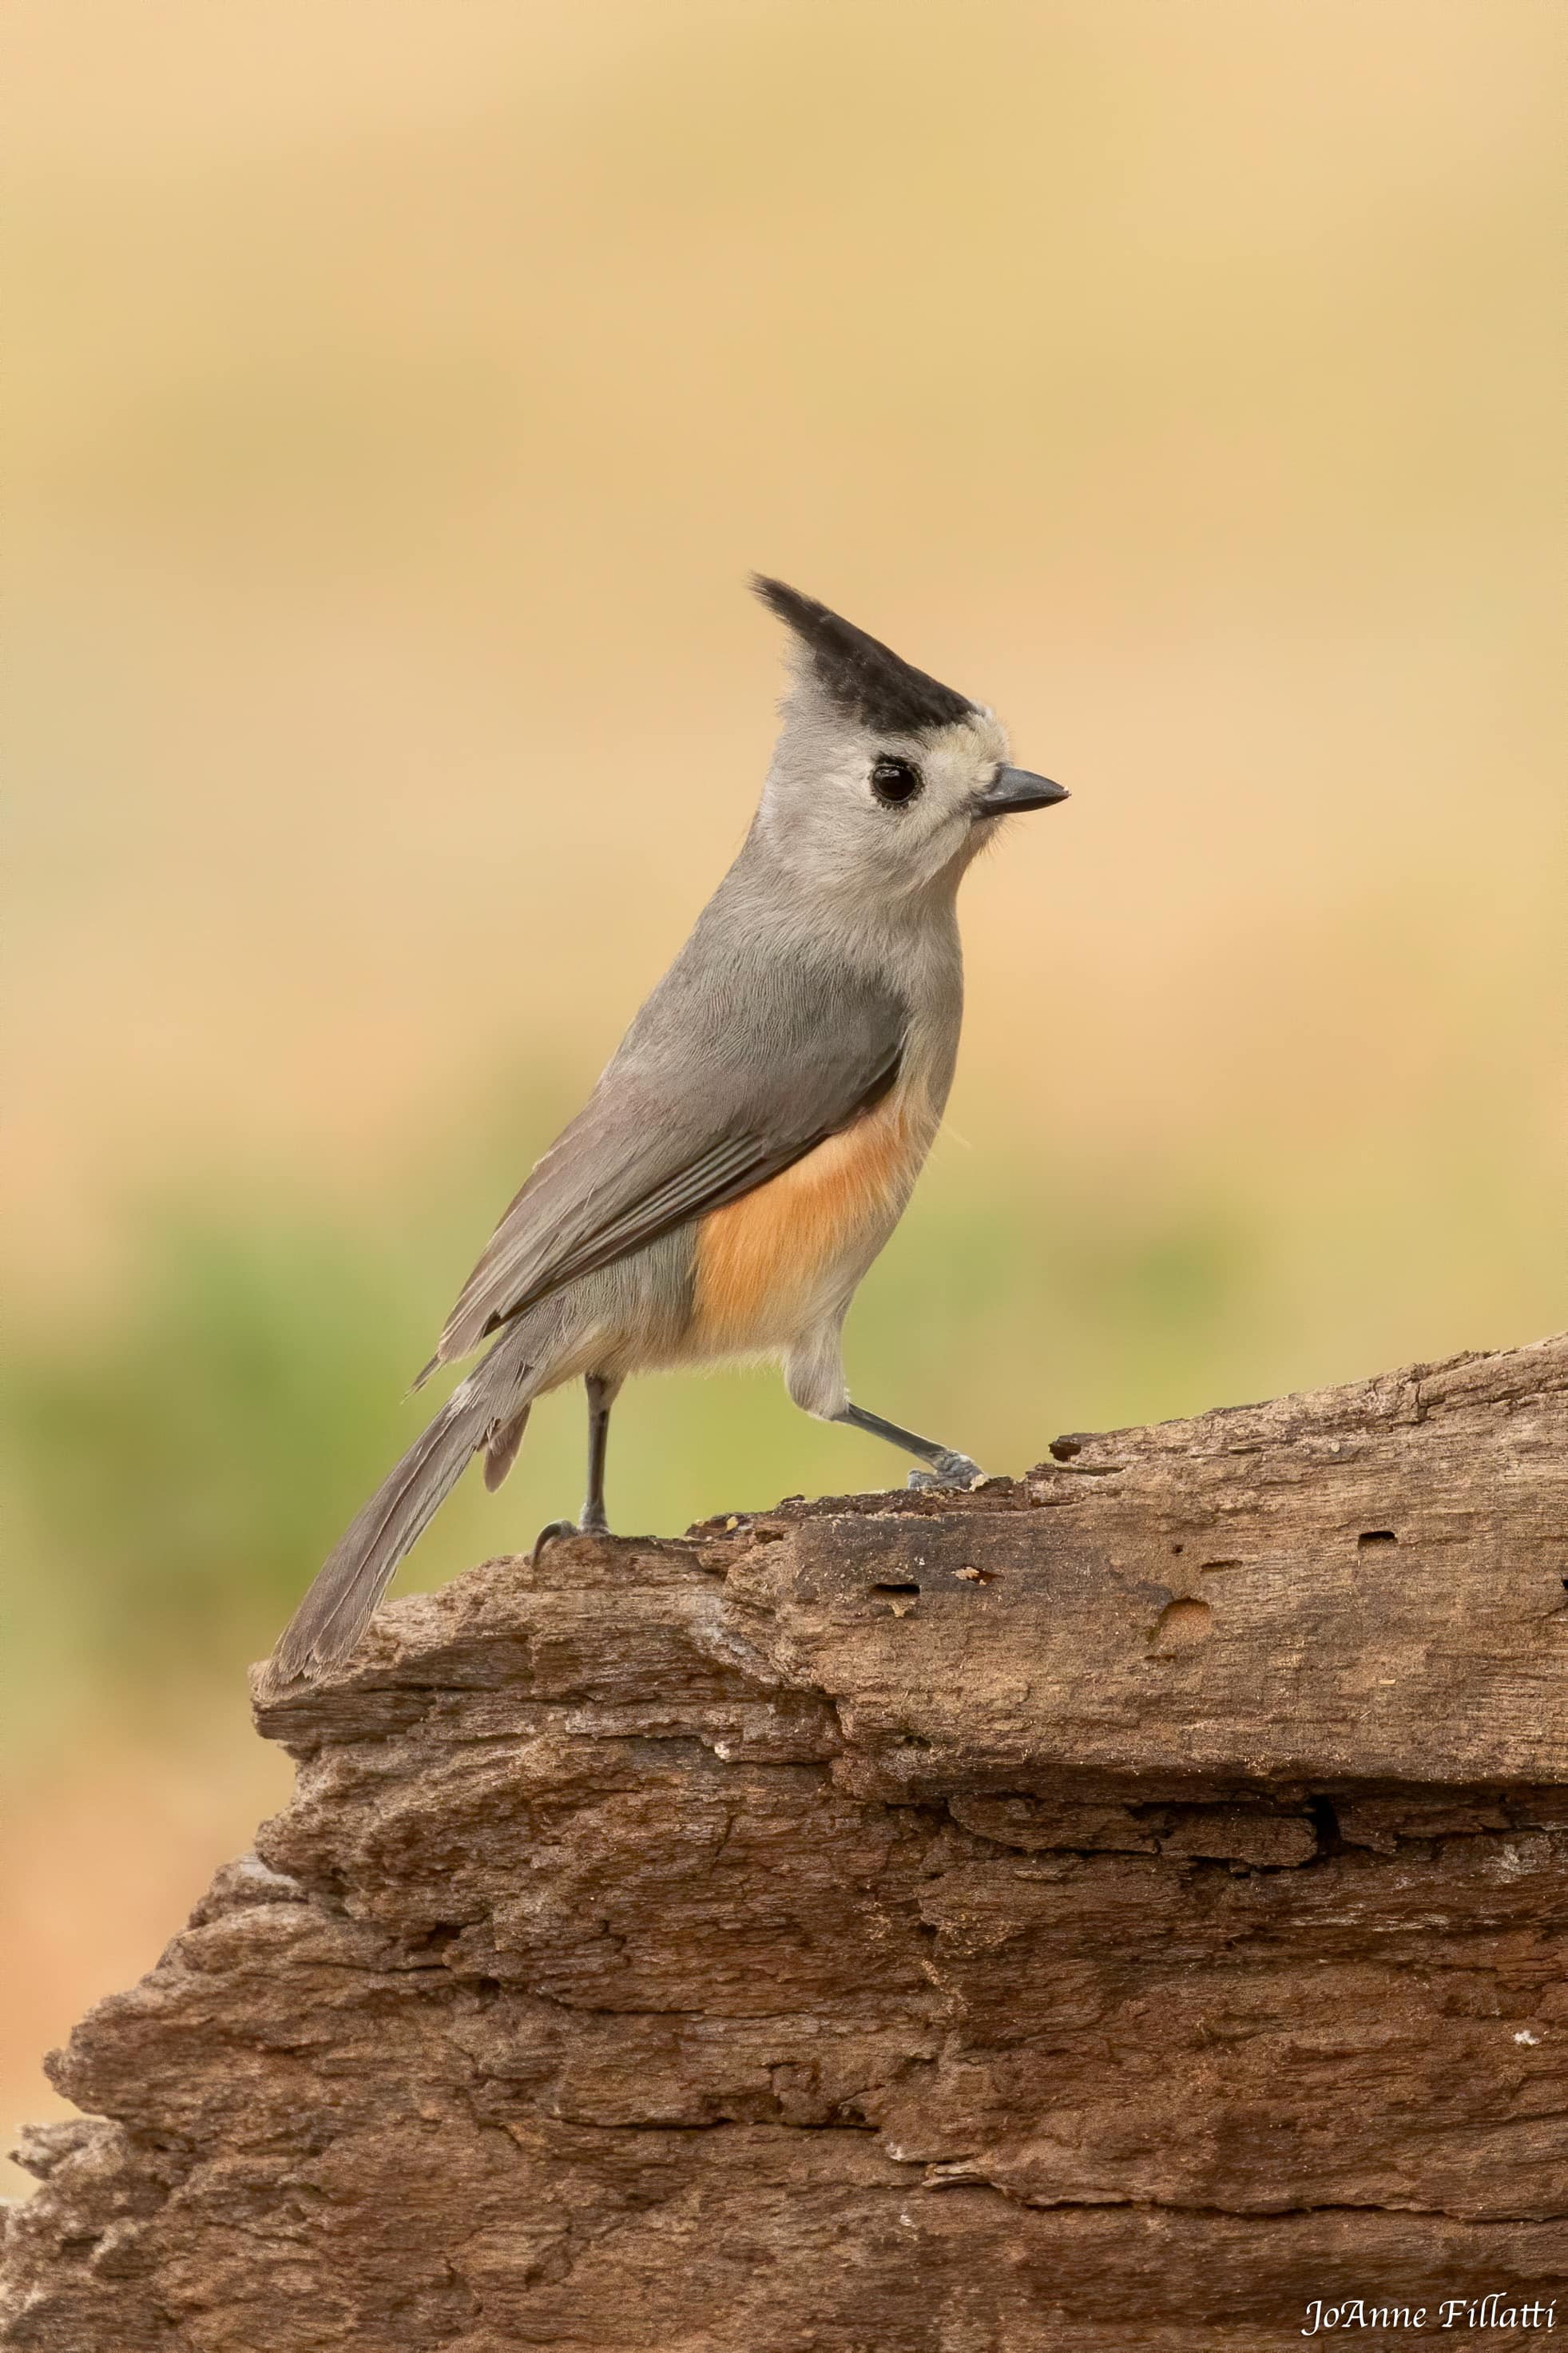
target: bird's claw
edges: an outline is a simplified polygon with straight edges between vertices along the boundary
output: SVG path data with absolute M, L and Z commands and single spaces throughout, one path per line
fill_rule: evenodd
M 968 1488 L 983 1475 L 979 1466 L 969 1458 L 957 1452 L 948 1451 L 940 1456 L 930 1469 L 913 1471 L 909 1474 L 908 1484 L 910 1489 L 924 1490 L 952 1488 Z
M 548 1543 L 558 1537 L 581 1535 L 605 1535 L 609 1533 L 607 1520 L 602 1516 L 595 1516 L 585 1512 L 581 1521 L 560 1519 L 551 1522 L 540 1531 L 529 1557 L 531 1565 L 536 1565 Z
M 548 1544 L 554 1538 L 580 1534 L 578 1524 L 568 1519 L 558 1519 L 548 1524 L 539 1532 L 529 1556 L 531 1566 L 537 1566 Z

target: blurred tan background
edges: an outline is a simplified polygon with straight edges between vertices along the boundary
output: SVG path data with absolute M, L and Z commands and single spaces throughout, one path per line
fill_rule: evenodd
M 576 9 L 513 0 L 18 0 L 6 16 L 8 740 L 15 833 L 9 941 L 4 1462 L 6 1535 L 0 2120 L 52 2112 L 36 2058 L 91 1998 L 134 1977 L 288 1778 L 247 1731 L 242 1674 L 416 1418 L 401 1393 L 498 1209 L 600 1065 L 741 837 L 769 748 L 781 646 L 741 585 L 753 565 L 784 573 L 1005 714 L 1018 755 L 1072 786 L 1068 808 L 1019 827 L 966 887 L 972 1009 L 949 1136 L 850 1324 L 850 1373 L 867 1401 L 1016 1470 L 1062 1429 L 1163 1416 L 1540 1334 L 1567 1322 L 1563 615 L 1564 89 L 1561 0 L 601 0 Z M 623 1528 L 902 1476 L 882 1451 L 799 1418 L 767 1374 L 634 1389 L 617 1413 L 610 1500 Z M 405 1582 L 521 1544 L 580 1494 L 580 1408 L 552 1400 L 502 1497 L 460 1497 Z

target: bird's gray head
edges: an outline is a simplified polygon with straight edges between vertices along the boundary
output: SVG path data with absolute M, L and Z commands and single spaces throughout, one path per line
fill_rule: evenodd
M 769 851 L 810 888 L 826 895 L 899 901 L 942 884 L 954 889 L 965 868 L 1006 815 L 1063 800 L 1066 791 L 1049 780 L 1009 766 L 1007 734 L 992 712 L 919 670 L 824 606 L 776 580 L 758 576 L 754 591 L 794 633 L 795 682 L 756 820 L 756 832 Z

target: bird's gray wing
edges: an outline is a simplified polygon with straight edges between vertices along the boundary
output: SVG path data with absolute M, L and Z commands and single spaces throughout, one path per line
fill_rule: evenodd
M 584 1110 L 543 1156 L 510 1205 L 453 1308 L 428 1370 L 469 1352 L 498 1328 L 572 1282 L 648 1245 L 662 1235 L 737 1198 L 792 1165 L 879 1100 L 897 1077 L 907 1016 L 901 997 L 882 987 L 798 971 L 770 1012 L 679 987 L 651 1002 Z

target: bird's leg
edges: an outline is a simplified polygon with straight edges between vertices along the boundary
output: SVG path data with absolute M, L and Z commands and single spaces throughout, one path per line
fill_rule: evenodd
M 966 1456 L 924 1438 L 848 1402 L 830 1418 L 890 1442 L 930 1466 L 928 1472 L 910 1473 L 910 1483 L 914 1486 L 967 1486 L 982 1474 L 978 1465 Z
M 531 1556 L 536 1564 L 547 1542 L 557 1536 L 581 1533 L 607 1533 L 604 1487 L 610 1412 L 623 1380 L 589 1373 L 585 1377 L 589 1413 L 588 1489 L 580 1521 L 561 1520 L 546 1525 L 536 1539 Z
M 604 1486 L 610 1411 L 622 1383 L 592 1374 L 586 1376 L 589 1416 L 588 1488 L 580 1523 L 583 1531 L 607 1532 Z

